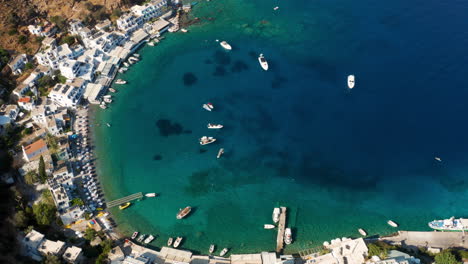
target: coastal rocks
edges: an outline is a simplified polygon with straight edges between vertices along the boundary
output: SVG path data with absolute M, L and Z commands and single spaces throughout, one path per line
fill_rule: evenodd
M 195 84 L 198 80 L 198 79 L 193 73 L 189 72 L 188 72 L 183 75 L 183 82 L 185 86 L 191 86 Z
M 160 120 L 156 121 L 156 125 L 158 128 L 161 136 L 166 137 L 170 136 L 171 135 L 179 135 L 183 133 L 184 131 L 183 127 L 179 124 L 177 123 L 173 123 L 169 120 L 165 119 L 158 119 Z

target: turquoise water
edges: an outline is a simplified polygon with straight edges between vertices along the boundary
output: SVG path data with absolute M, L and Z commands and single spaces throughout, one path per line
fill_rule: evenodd
M 295 242 L 286 248 L 286 253 L 317 246 L 324 241 L 343 236 L 358 236 L 357 228 L 364 228 L 372 235 L 395 232 L 385 223 L 389 218 L 398 222 L 403 230 L 428 230 L 427 222 L 436 218 L 467 215 L 467 140 L 465 70 L 468 58 L 464 55 L 468 37 L 464 30 L 467 5 L 461 2 L 452 3 L 395 1 L 391 3 L 332 1 L 226 1 L 199 2 L 193 13 L 203 22 L 189 28 L 190 32 L 170 34 L 156 47 L 146 47 L 139 51 L 143 60 L 121 76 L 130 84 L 114 87 L 119 91 L 111 108 L 97 113 L 98 121 L 112 123 L 112 128 L 103 126 L 96 129 L 99 170 L 107 198 L 114 199 L 137 192 L 158 192 L 161 197 L 140 201 L 123 211 L 111 210 L 120 226 L 128 235 L 135 230 L 160 235 L 151 245 L 158 247 L 166 244 L 168 236 L 185 236 L 182 247 L 206 254 L 210 243 L 232 248 L 233 253 L 275 250 L 276 232 L 263 229 L 263 224 L 270 223 L 273 206 L 282 205 L 289 207 L 289 226 L 293 228 Z M 195 208 L 188 218 L 176 221 L 177 210 L 189 205 Z M 257 61 L 258 53 L 264 53 L 271 67 L 268 72 L 262 71 Z M 197 139 L 204 135 L 217 137 L 217 143 L 201 147 Z M 346 86 L 347 74 L 356 74 L 356 86 L 351 92 Z M 226 40 L 234 47 L 230 52 L 223 51 L 215 39 Z M 226 127 L 219 131 L 207 131 L 208 122 L 221 123 Z M 205 102 L 212 102 L 216 109 L 209 113 L 200 107 Z M 220 146 L 226 149 L 225 155 L 217 161 L 216 155 Z M 193 83 L 184 83 L 184 76 L 195 76 Z M 434 161 L 435 156 L 442 157 L 442 162 Z M 281 6 L 277 12 L 271 9 L 276 5 Z

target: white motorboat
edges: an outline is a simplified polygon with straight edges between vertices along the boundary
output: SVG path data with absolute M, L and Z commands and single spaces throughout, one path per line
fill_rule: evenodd
M 263 54 L 260 54 L 258 58 L 258 60 L 262 68 L 266 71 L 267 71 L 269 67 L 268 68 L 268 63 L 264 57 Z
M 138 232 L 136 231 L 132 234 L 131 239 L 135 239 L 138 235 Z
M 388 219 L 387 224 L 393 227 L 398 227 L 398 224 L 391 220 L 389 220 Z
M 219 129 L 223 128 L 223 125 L 219 124 L 213 124 L 209 123 L 207 126 L 208 129 Z
M 184 28 L 179 29 L 182 31 L 180 32 L 187 33 L 188 31 L 188 30 Z
M 274 8 L 275 11 L 279 9 L 279 7 L 277 6 L 275 7 Z
M 366 236 L 367 236 L 367 233 L 364 229 L 360 228 L 359 227 L 358 231 L 361 235 Z
M 273 211 L 272 218 L 272 219 L 274 223 L 278 223 L 279 222 L 279 218 L 281 213 L 281 209 L 277 207 L 275 207 Z
M 108 98 L 104 98 L 104 102 L 108 103 L 112 103 L 113 101 L 113 100 Z
M 222 257 L 227 253 L 229 249 L 228 248 L 224 248 L 220 253 L 221 258 Z
M 351 89 L 353 89 L 355 85 L 355 76 L 353 75 L 349 75 L 347 79 L 348 87 Z
M 125 62 L 123 62 L 123 64 L 125 67 L 129 67 L 130 66 L 129 63 Z
M 232 50 L 232 48 L 230 44 L 225 41 L 221 41 L 223 42 L 220 42 L 220 44 L 224 49 L 228 50 Z
M 103 98 L 105 99 L 109 99 L 113 96 L 109 95 L 104 95 Z
M 264 224 L 264 229 L 274 229 L 275 227 L 275 225 L 269 224 Z
M 212 254 L 215 250 L 215 245 L 213 244 L 211 244 L 209 249 L 209 253 Z
M 216 139 L 212 137 L 202 136 L 204 137 L 200 138 L 200 145 L 206 145 L 212 143 L 216 141 Z
M 439 162 L 441 162 L 442 161 L 440 157 L 435 157 L 434 159 Z
M 214 106 L 210 103 L 205 103 L 207 104 L 203 104 L 203 108 L 208 111 L 212 111 L 213 108 L 214 110 Z
M 156 238 L 154 236 L 150 235 L 144 240 L 145 245 L 146 244 L 150 243 Z
M 126 84 L 127 82 L 125 80 L 119 79 L 114 83 L 119 84 Z
M 468 219 L 460 218 L 457 219 L 453 216 L 448 219 L 439 220 L 435 220 L 428 223 L 429 227 L 436 230 L 443 231 L 464 232 L 468 231 Z
M 150 41 L 146 44 L 149 46 L 154 46 L 154 42 L 152 41 Z
M 155 197 L 158 195 L 155 193 L 148 193 L 144 195 L 147 197 Z
M 290 244 L 292 243 L 292 233 L 290 228 L 286 228 L 285 231 L 284 236 L 284 240 L 285 244 L 289 245 Z
M 177 237 L 177 239 L 175 241 L 173 246 L 175 247 L 173 248 L 177 248 L 180 244 L 183 238 L 184 237 Z
M 106 109 L 107 107 L 104 105 L 100 105 L 101 110 L 102 109 Z
M 132 55 L 135 57 L 138 58 L 140 57 L 140 54 L 136 53 Z
M 168 239 L 167 246 L 171 246 L 173 242 L 173 238 L 171 237 Z
M 109 88 L 109 91 L 115 93 L 117 91 L 113 88 Z
M 136 57 L 132 56 L 128 59 L 136 62 L 137 62 L 140 60 Z
M 145 234 L 141 234 L 138 238 L 137 241 L 140 242 L 141 242 L 145 239 L 146 235 Z
M 217 158 L 219 159 L 220 158 L 223 153 L 224 155 L 224 148 L 220 148 L 219 152 L 218 150 Z
M 112 126 L 108 123 L 105 124 L 109 127 L 110 127 Z

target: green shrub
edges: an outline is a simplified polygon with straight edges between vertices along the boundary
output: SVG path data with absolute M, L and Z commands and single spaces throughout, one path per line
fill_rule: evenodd
M 462 264 L 456 258 L 456 256 L 449 250 L 445 250 L 435 256 L 435 263 L 438 264 Z
M 28 41 L 28 37 L 24 35 L 20 35 L 18 38 L 18 42 L 21 44 L 26 44 Z

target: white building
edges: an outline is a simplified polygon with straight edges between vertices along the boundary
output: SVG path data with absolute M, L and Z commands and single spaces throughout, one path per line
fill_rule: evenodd
M 19 98 L 17 102 L 19 107 L 27 111 L 31 111 L 33 109 L 34 105 L 34 99 L 30 96 L 27 96 Z
M 70 48 L 68 44 L 64 44 L 57 47 L 56 46 L 52 46 L 45 50 L 37 53 L 35 57 L 38 63 L 42 65 L 48 66 L 55 70 L 59 69 L 59 63 L 67 59 L 76 59 L 84 53 L 84 48 L 80 45 L 75 45 Z
M 59 67 L 61 74 L 62 75 L 67 78 L 67 79 L 72 80 L 76 78 L 80 78 L 85 80 L 90 81 L 93 79 L 94 75 L 93 71 L 94 67 L 92 64 L 69 59 L 70 60 L 63 60 L 63 61 L 59 63 Z
M 330 241 L 332 242 L 325 247 L 330 250 L 330 253 L 322 255 L 317 257 L 313 257 L 307 260 L 305 264 L 360 264 L 364 263 L 368 253 L 368 249 L 363 239 L 362 238 L 354 239 L 345 238 L 341 239 L 337 239 Z
M 6 125 L 7 124 L 13 124 L 16 119 L 20 111 L 19 107 L 16 105 L 7 105 L 5 104 L 0 107 L 0 127 L 2 127 Z
M 16 56 L 8 63 L 8 65 L 11 70 L 13 74 L 18 75 L 16 74 L 21 74 L 25 66 L 28 61 L 27 56 L 26 54 L 20 54 Z
M 63 259 L 68 263 L 73 264 L 77 264 L 81 263 L 82 255 L 83 255 L 82 250 L 81 248 L 74 246 L 67 248 L 63 255 Z
M 52 90 L 49 94 L 49 98 L 55 103 L 60 106 L 67 107 L 73 107 L 77 105 L 80 101 L 83 95 L 85 88 L 86 83 L 85 80 L 77 78 L 73 83 L 60 84 L 56 84 Z
M 39 25 L 40 24 L 34 25 L 29 25 L 28 28 L 31 34 L 38 36 L 49 37 L 53 35 L 56 31 L 56 29 L 55 24 L 51 23 L 47 23 L 43 26 Z
M 39 246 L 43 241 L 44 239 L 44 235 L 34 230 L 32 230 L 23 238 L 22 243 L 24 250 L 25 255 L 26 255 L 37 261 L 41 261 L 43 259 L 42 258 L 39 254 L 38 250 Z
M 47 75 L 51 76 L 52 72 L 52 71 L 50 67 L 41 65 L 38 65 L 33 71 L 22 83 L 17 86 L 13 92 L 16 96 L 20 97 L 26 93 L 28 91 L 33 90 L 33 89 L 37 84 L 39 79 L 44 76 Z
M 117 27 L 121 30 L 127 33 L 130 33 L 134 31 L 143 25 L 143 19 L 131 13 L 128 13 L 123 15 L 118 19 L 117 20 Z
M 72 170 L 69 165 L 63 161 L 59 161 L 55 170 L 52 174 L 54 176 L 48 180 L 48 184 L 55 204 L 60 214 L 70 207 L 70 202 L 72 199 L 71 192 L 76 188 L 73 183 L 73 179 L 74 175 Z

